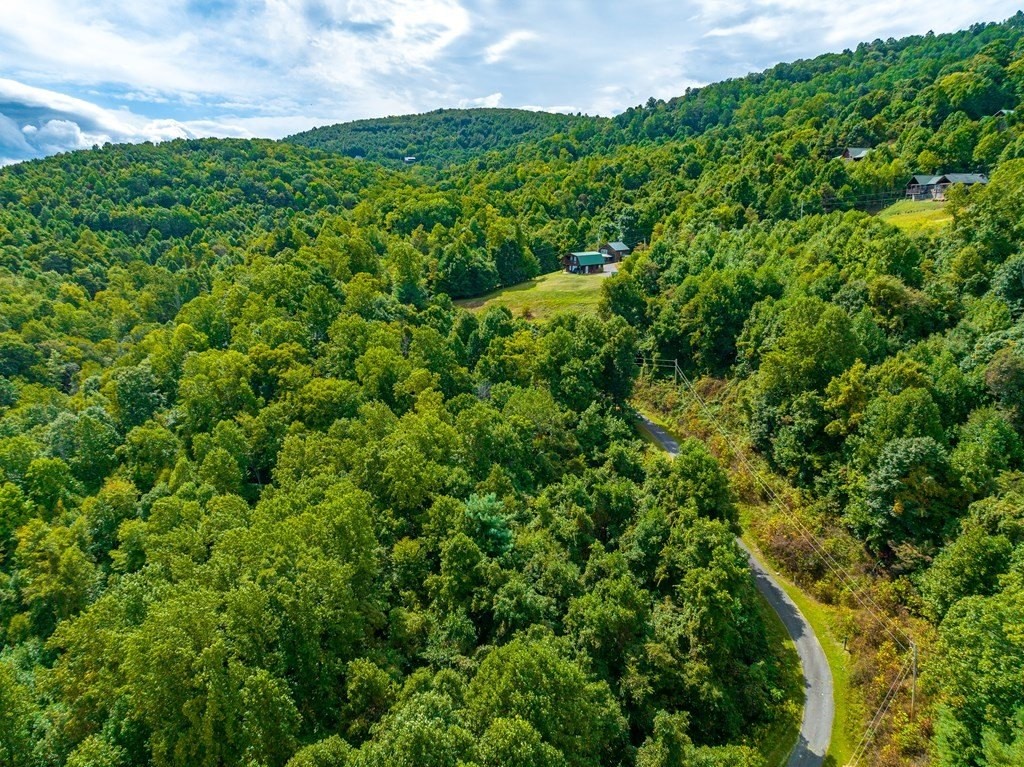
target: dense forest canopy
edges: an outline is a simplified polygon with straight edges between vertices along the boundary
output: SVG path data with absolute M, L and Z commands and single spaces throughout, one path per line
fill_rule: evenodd
M 475 109 L 443 109 L 425 114 L 363 120 L 311 129 L 284 139 L 291 143 L 367 160 L 394 167 L 416 163 L 437 167 L 463 163 L 487 151 L 506 149 L 518 144 L 540 140 L 553 134 L 568 132 L 576 122 L 605 122 L 601 119 L 516 109 L 479 108 Z
M 750 734 L 771 726 L 782 694 L 746 561 L 734 543 L 739 517 L 727 474 L 701 441 L 687 441 L 675 462 L 645 450 L 628 415 L 639 355 L 677 360 L 689 375 L 728 381 L 745 431 L 761 456 L 805 497 L 814 523 L 869 567 L 895 614 L 926 627 L 928 717 L 902 725 L 873 757 L 879 764 L 1014 765 L 1024 756 L 1024 324 L 1024 131 L 1017 111 L 1024 91 L 1024 15 L 954 34 L 881 41 L 648 103 L 614 119 L 454 111 L 316 130 L 287 142 L 211 140 L 105 147 L 4 168 L 0 182 L 0 764 L 25 765 L 763 765 Z M 603 287 L 600 317 L 569 312 L 535 324 L 497 308 L 473 314 L 451 303 L 557 269 L 560 254 L 609 239 L 641 247 Z M 950 226 L 915 235 L 861 210 L 921 173 L 987 172 L 990 184 L 949 190 Z M 405 154 L 429 155 L 436 167 L 398 167 Z M 857 163 L 837 159 L 848 145 L 872 149 Z

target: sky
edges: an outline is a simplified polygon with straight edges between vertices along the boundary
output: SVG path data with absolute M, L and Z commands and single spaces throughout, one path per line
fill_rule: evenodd
M 769 68 L 777 63 L 855 47 L 858 42 L 961 29 L 977 21 L 1001 21 L 1017 12 L 1017 4 L 1000 0 L 635 0 L 65 0 L 0 0 L 0 165 L 96 144 L 206 136 L 281 137 L 313 127 L 364 118 L 413 113 L 452 107 L 513 107 L 611 116 L 652 97 L 669 99 L 692 87 Z

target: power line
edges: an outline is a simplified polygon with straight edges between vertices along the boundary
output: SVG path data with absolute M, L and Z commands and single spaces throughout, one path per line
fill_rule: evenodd
M 865 755 L 889 709 L 903 683 L 912 671 L 916 676 L 916 663 L 913 658 L 908 658 L 901 668 L 859 742 L 848 767 L 856 767 Z
M 838 578 L 865 610 L 869 612 L 902 650 L 906 651 L 913 642 L 903 629 L 883 616 L 880 607 L 867 595 L 859 594 L 853 578 L 829 553 L 823 544 L 795 513 L 786 501 L 780 497 L 749 461 L 741 451 L 737 450 L 736 455 L 746 469 L 748 474 L 761 486 L 771 499 L 796 525 L 799 531 L 827 566 Z M 663 366 L 672 365 L 677 380 L 682 380 L 701 409 L 712 422 L 723 437 L 732 444 L 736 444 L 735 437 L 726 429 L 700 396 L 678 364 L 677 359 L 670 362 L 658 363 Z M 893 629 L 904 637 L 905 642 L 895 635 Z
M 913 674 L 913 690 L 912 707 L 916 696 L 917 658 L 917 646 L 907 632 L 886 615 L 869 594 L 861 592 L 853 578 L 845 569 L 828 551 L 821 540 L 809 529 L 788 504 L 770 485 L 749 461 L 743 451 L 736 447 L 735 454 L 748 473 L 764 491 L 775 507 L 784 513 L 813 551 L 849 592 L 863 609 L 875 620 L 898 647 L 909 655 L 863 735 L 849 767 L 855 767 L 866 752 L 895 697 L 899 687 L 909 674 Z M 730 444 L 737 445 L 736 439 L 712 411 L 680 367 L 677 360 L 657 360 L 640 357 L 641 364 L 655 368 L 671 368 L 674 382 L 682 381 L 699 407 L 724 439 Z

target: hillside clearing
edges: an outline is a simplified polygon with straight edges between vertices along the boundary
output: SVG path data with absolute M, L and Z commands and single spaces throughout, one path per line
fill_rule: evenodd
M 896 203 L 877 214 L 882 219 L 903 230 L 911 233 L 932 232 L 941 228 L 951 221 L 952 217 L 946 209 L 946 203 L 927 200 L 923 201 L 904 200 Z
M 600 286 L 609 273 L 590 275 L 575 275 L 562 272 L 553 272 L 513 286 L 499 290 L 481 297 L 456 301 L 457 305 L 476 311 L 492 306 L 506 306 L 516 317 L 544 318 L 559 311 L 569 311 L 592 314 L 596 313 L 600 295 Z

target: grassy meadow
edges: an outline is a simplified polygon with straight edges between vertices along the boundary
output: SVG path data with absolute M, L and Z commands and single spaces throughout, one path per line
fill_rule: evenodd
M 501 289 L 481 297 L 457 301 L 457 305 L 474 310 L 482 309 L 491 306 L 507 306 L 515 317 L 537 318 L 542 319 L 559 311 L 572 311 L 578 313 L 596 313 L 600 295 L 600 287 L 607 274 L 575 275 L 560 271 L 547 274 L 508 288 Z
M 952 216 L 948 213 L 944 202 L 903 200 L 894 204 L 879 213 L 879 217 L 899 228 L 910 233 L 932 232 L 944 226 L 952 220 Z

